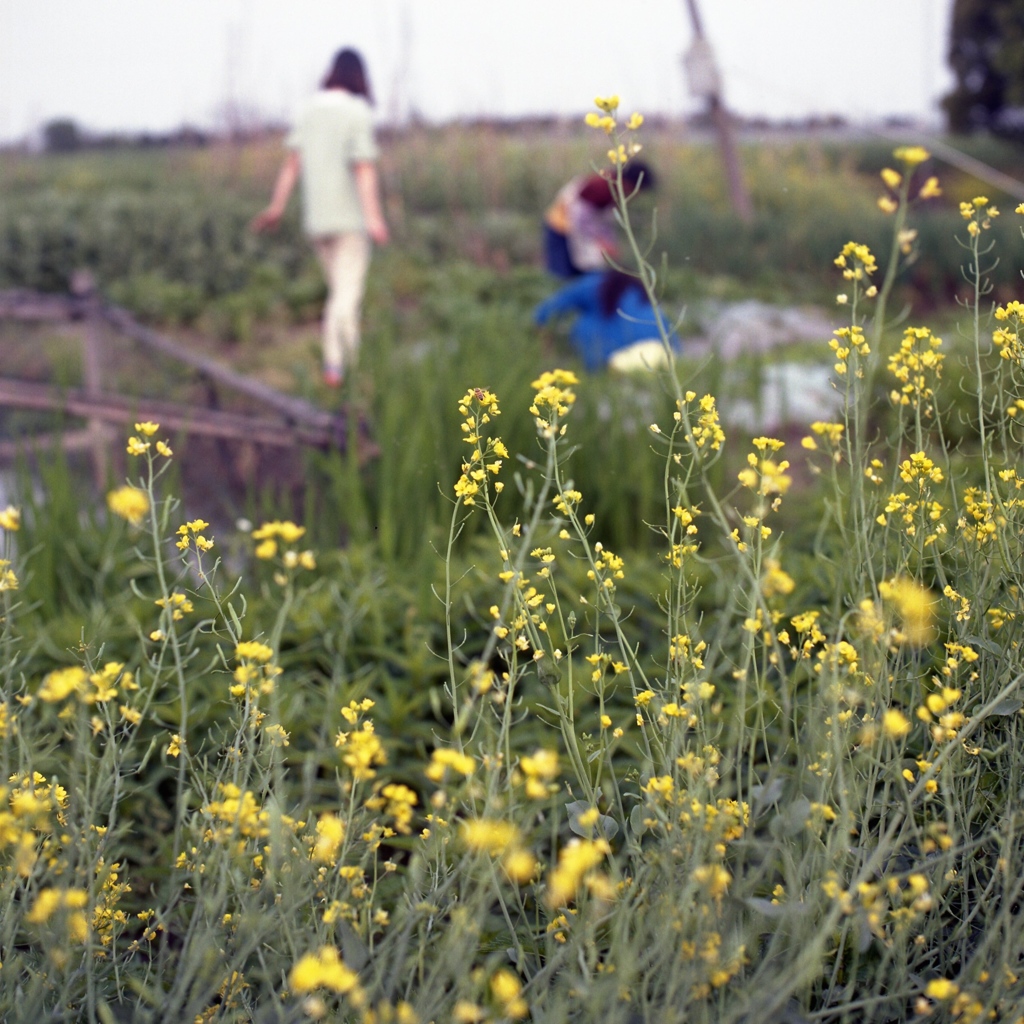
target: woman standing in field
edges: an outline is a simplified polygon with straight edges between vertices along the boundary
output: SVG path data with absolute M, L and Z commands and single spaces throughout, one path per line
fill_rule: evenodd
M 252 221 L 256 231 L 274 228 L 282 217 L 295 184 L 302 177 L 303 226 L 316 251 L 327 282 L 328 294 L 323 316 L 323 352 L 324 382 L 337 388 L 356 359 L 360 340 L 360 311 L 370 255 L 370 240 L 382 245 L 388 241 L 388 230 L 381 208 L 376 161 L 378 152 L 373 133 L 370 107 L 372 94 L 362 58 L 353 48 L 338 51 L 320 90 L 306 102 L 286 142 L 289 152 L 279 172 L 269 206 Z

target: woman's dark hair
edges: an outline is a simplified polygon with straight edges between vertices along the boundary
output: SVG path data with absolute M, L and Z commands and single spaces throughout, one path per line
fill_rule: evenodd
M 361 56 L 355 49 L 345 48 L 336 53 L 330 69 L 322 83 L 323 89 L 341 89 L 366 98 L 372 104 L 373 99 L 368 76 Z
M 602 316 L 607 317 L 615 316 L 624 295 L 633 288 L 646 295 L 642 285 L 638 278 L 623 272 L 615 270 L 608 270 L 603 273 L 599 286 L 598 295 L 599 306 Z
M 627 188 L 627 194 L 636 191 L 656 188 L 656 177 L 652 169 L 642 161 L 634 160 L 626 163 L 622 171 L 623 181 Z

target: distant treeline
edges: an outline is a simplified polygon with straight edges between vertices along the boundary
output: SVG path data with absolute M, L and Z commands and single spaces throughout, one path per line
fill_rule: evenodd
M 167 132 L 144 131 L 138 132 L 96 132 L 88 130 L 70 118 L 58 118 L 45 123 L 42 130 L 42 148 L 46 153 L 63 154 L 85 151 L 103 151 L 128 149 L 201 148 L 215 142 L 227 139 L 239 142 L 247 142 L 284 129 L 281 125 L 269 123 L 250 127 L 219 131 L 184 125 Z M 9 149 L 23 149 L 23 145 L 9 147 Z
M 42 147 L 45 152 L 55 154 L 126 149 L 197 148 L 224 141 L 240 143 L 256 141 L 285 131 L 285 125 L 268 120 L 221 129 L 204 129 L 186 124 L 168 132 L 97 132 L 87 129 L 71 118 L 59 118 L 47 122 L 42 129 Z M 458 124 L 473 129 L 484 128 L 504 134 L 562 131 L 583 124 L 581 116 L 537 115 L 518 117 L 476 117 L 456 119 Z M 775 120 L 762 117 L 735 118 L 735 127 L 741 131 L 804 131 L 841 130 L 849 126 L 845 117 L 834 114 Z M 715 129 L 712 119 L 708 113 L 691 113 L 684 117 L 652 114 L 645 119 L 649 129 L 661 130 L 677 126 L 698 132 Z M 382 139 L 393 138 L 411 130 L 442 127 L 415 114 L 401 125 L 382 125 L 378 131 Z M 884 121 L 885 127 L 904 127 L 905 123 L 896 117 Z M 26 148 L 23 144 L 5 147 L 15 150 Z

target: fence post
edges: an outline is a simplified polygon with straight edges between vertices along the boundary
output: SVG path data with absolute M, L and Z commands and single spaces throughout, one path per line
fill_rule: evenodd
M 84 391 L 89 398 L 98 398 L 104 392 L 103 321 L 99 313 L 95 282 L 89 271 L 79 270 L 72 275 L 71 286 L 72 295 L 79 301 L 84 325 L 82 337 L 82 368 Z M 102 419 L 88 418 L 87 429 L 91 439 L 94 478 L 97 489 L 102 490 L 108 483 L 109 457 L 107 431 Z

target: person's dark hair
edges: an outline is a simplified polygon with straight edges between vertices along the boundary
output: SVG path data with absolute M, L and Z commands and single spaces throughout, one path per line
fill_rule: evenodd
M 642 161 L 632 160 L 625 164 L 622 171 L 623 182 L 626 187 L 627 195 L 638 190 L 656 189 L 657 182 L 656 177 L 651 167 Z
M 346 48 L 341 50 L 335 55 L 330 69 L 322 82 L 322 89 L 341 89 L 366 98 L 372 104 L 373 98 L 368 76 L 361 55 L 354 49 Z
M 629 290 L 633 288 L 646 295 L 640 280 L 636 277 L 621 271 L 611 269 L 604 272 L 599 285 L 598 294 L 599 305 L 602 316 L 607 317 L 615 316 L 623 297 Z

